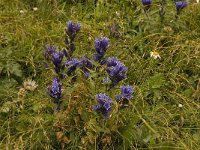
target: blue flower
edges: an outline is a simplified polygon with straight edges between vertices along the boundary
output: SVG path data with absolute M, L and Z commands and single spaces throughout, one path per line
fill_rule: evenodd
M 65 67 L 66 65 L 68 67 L 67 74 L 68 76 L 72 75 L 72 74 L 80 64 L 80 61 L 79 60 L 74 58 L 73 56 L 69 62 L 68 59 L 65 63 Z
M 133 86 L 128 85 L 126 86 L 121 86 L 121 94 L 116 96 L 116 101 L 121 104 L 120 108 L 123 108 L 128 107 L 129 100 L 132 98 L 132 93 L 133 95 L 134 91 L 132 87 Z
M 103 65 L 107 65 L 108 67 L 115 66 L 116 66 L 118 62 L 119 62 L 117 58 L 113 57 L 109 57 L 108 59 L 102 62 Z
M 175 3 L 176 5 L 176 10 L 179 11 L 181 10 L 189 4 L 188 2 L 183 1 L 179 1 Z
M 71 33 L 70 34 L 74 33 L 78 33 L 79 32 L 81 28 L 81 24 L 79 23 L 75 23 L 72 21 L 67 21 L 67 25 L 68 25 L 67 29 L 67 33 Z
M 69 37 L 71 41 L 70 40 L 71 44 L 74 40 L 76 35 L 80 30 L 81 28 L 81 24 L 79 23 L 75 23 L 72 21 L 68 21 L 67 23 L 68 27 L 66 29 L 66 33 Z M 69 42 L 67 38 L 65 40 L 65 44 L 68 44 Z
M 46 60 L 50 59 L 53 53 L 56 52 L 56 48 L 52 46 L 47 45 L 45 46 L 46 50 L 44 53 L 44 56 Z
M 142 4 L 145 6 L 149 6 L 152 2 L 152 0 L 142 0 Z
M 89 70 L 93 69 L 94 67 L 94 66 L 91 62 L 87 57 L 83 56 L 80 62 L 80 65 L 79 65 L 81 69 L 84 73 L 87 79 L 88 79 L 90 74 Z
M 122 97 L 128 100 L 130 100 L 132 97 L 132 93 L 133 95 L 134 91 L 132 87 L 133 86 L 128 85 L 126 86 L 121 86 L 121 93 Z
M 52 62 L 54 66 L 54 71 L 55 69 L 56 73 L 59 73 L 62 66 L 62 62 L 63 58 L 64 55 L 62 51 L 58 51 L 60 52 L 56 52 L 52 53 Z
M 52 86 L 48 86 L 48 92 L 51 97 L 54 98 L 55 101 L 53 102 L 57 103 L 60 101 L 58 100 L 62 97 L 61 93 L 62 95 L 61 90 L 61 84 L 59 80 L 57 79 L 59 78 L 53 78 L 52 82 Z
M 112 86 L 111 84 L 112 88 L 114 86 L 120 81 L 126 78 L 127 77 L 126 75 L 127 69 L 123 63 L 119 62 L 116 62 L 118 63 L 114 66 L 110 66 L 112 67 L 107 68 L 107 72 L 110 77 L 110 78 L 112 82 Z
M 61 103 L 62 101 L 60 100 L 62 96 L 62 89 L 61 89 L 62 87 L 60 81 L 59 82 L 58 78 L 53 78 L 51 87 L 49 84 L 48 88 L 48 92 L 51 98 L 52 97 L 54 99 L 54 103 L 57 105 L 55 110 L 56 112 L 60 111 L 61 107 Z
M 112 109 L 111 105 L 112 103 L 112 99 L 108 96 L 105 94 L 99 93 L 101 94 L 96 95 L 96 99 L 98 103 L 97 105 L 94 105 L 93 110 L 97 112 L 101 112 L 105 117 L 106 120 L 108 120 L 109 116 L 109 111 L 113 110 Z
M 103 58 L 104 54 L 106 51 L 109 45 L 109 39 L 106 37 L 102 37 L 95 40 L 95 46 L 96 54 L 94 56 L 94 60 L 97 61 L 98 61 Z

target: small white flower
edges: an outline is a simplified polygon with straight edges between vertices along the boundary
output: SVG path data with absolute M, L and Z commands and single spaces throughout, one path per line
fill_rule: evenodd
M 181 104 L 179 104 L 178 107 L 181 108 L 184 106 Z
M 33 10 L 36 11 L 39 9 L 36 7 L 34 7 Z
M 22 10 L 18 11 L 21 13 L 19 14 L 24 14 L 24 11 Z
M 34 91 L 37 87 L 38 86 L 35 81 L 28 79 L 30 80 L 25 80 L 23 84 L 25 90 Z
M 157 58 L 161 59 L 161 58 L 158 52 L 155 51 L 151 51 L 150 54 L 150 56 L 154 58 L 154 59 L 158 59 Z

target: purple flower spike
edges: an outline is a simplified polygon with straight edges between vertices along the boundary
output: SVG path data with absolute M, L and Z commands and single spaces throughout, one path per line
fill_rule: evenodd
M 56 48 L 52 46 L 47 45 L 45 46 L 46 50 L 44 53 L 44 56 L 46 60 L 51 59 L 52 54 L 56 52 Z
M 114 66 L 110 66 L 112 67 L 107 68 L 107 72 L 111 79 L 112 83 L 111 87 L 112 85 L 112 87 L 114 86 L 120 81 L 126 78 L 127 77 L 126 75 L 127 69 L 123 63 L 119 62 L 116 62 L 118 63 Z
M 72 61 L 67 61 L 65 62 L 65 66 L 69 66 L 68 67 L 67 75 L 69 76 L 72 75 L 72 74 L 80 64 L 80 61 L 72 57 L 71 60 Z
M 142 0 L 142 4 L 145 6 L 149 6 L 152 2 L 152 0 Z
M 64 41 L 64 42 L 68 47 L 69 45 L 69 48 L 72 54 L 74 52 L 75 48 L 74 44 L 74 40 L 77 34 L 80 30 L 81 28 L 81 24 L 77 23 L 75 23 L 72 21 L 68 21 L 67 23 L 68 27 L 66 28 L 66 32 L 67 36 Z
M 49 84 L 48 88 L 48 92 L 51 98 L 52 97 L 54 100 L 55 105 L 56 103 L 56 107 L 55 111 L 58 112 L 61 110 L 61 103 L 62 101 L 60 100 L 62 96 L 62 86 L 59 80 L 57 79 L 59 78 L 53 78 L 51 87 Z
M 110 111 L 112 108 L 111 107 L 111 103 L 113 102 L 109 101 L 106 101 L 108 102 L 105 102 L 103 106 L 106 110 L 106 111 Z
M 128 100 L 130 100 L 132 97 L 132 93 L 133 95 L 134 91 L 132 87 L 133 86 L 128 85 L 126 86 L 121 86 L 121 93 L 122 97 Z
M 176 5 L 176 10 L 179 11 L 186 7 L 189 3 L 184 1 L 179 1 L 175 3 Z
M 95 48 L 98 53 L 101 53 L 106 51 L 109 45 L 109 39 L 106 37 L 102 37 L 95 40 Z
M 103 105 L 105 105 L 103 104 L 107 101 L 111 101 L 111 98 L 105 94 L 99 93 L 101 94 L 96 95 L 96 98 L 98 102 L 99 103 Z
M 109 116 L 109 111 L 113 110 L 112 109 L 111 105 L 112 103 L 112 99 L 108 96 L 105 94 L 101 94 L 101 93 L 97 95 L 96 94 L 96 99 L 99 104 L 95 105 L 94 104 L 93 110 L 97 112 L 101 112 L 105 117 L 106 120 L 108 120 Z
M 67 32 L 70 34 L 74 33 L 78 33 L 79 32 L 81 28 L 81 24 L 79 23 L 75 23 L 72 21 L 68 21 L 67 24 L 68 25 Z
M 62 69 L 62 63 L 63 57 L 64 55 L 62 51 L 58 51 L 60 52 L 56 52 L 52 53 L 52 62 L 54 66 L 54 68 L 57 74 L 58 72 L 59 74 L 61 67 Z
M 118 62 L 119 62 L 117 58 L 113 57 L 109 57 L 106 61 L 103 62 L 103 65 L 107 65 L 108 67 L 115 66 L 116 66 Z
M 116 98 L 116 100 L 119 104 L 120 102 L 120 108 L 124 108 L 128 107 L 128 104 L 131 99 L 132 99 L 132 95 L 134 92 L 134 90 L 132 86 L 128 85 L 124 86 L 121 86 L 121 95 L 117 95 Z
M 97 61 L 98 61 L 103 58 L 104 54 L 108 48 L 109 44 L 109 39 L 106 37 L 102 37 L 95 40 L 95 46 L 96 54 L 94 56 L 94 60 Z
M 61 92 L 61 84 L 59 80 L 57 79 L 59 78 L 54 78 L 52 81 L 52 86 L 48 86 L 48 92 L 51 97 L 54 98 L 54 102 L 57 103 L 59 103 L 59 99 L 62 97 Z

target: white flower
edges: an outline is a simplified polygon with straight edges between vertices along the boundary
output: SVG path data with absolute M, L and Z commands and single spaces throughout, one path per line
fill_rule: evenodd
M 34 91 L 37 87 L 38 86 L 35 81 L 28 79 L 30 80 L 25 80 L 23 84 L 25 90 Z
M 39 9 L 36 7 L 34 7 L 33 10 L 36 11 Z
M 161 59 L 161 58 L 158 52 L 155 51 L 151 51 L 150 54 L 150 56 L 154 58 L 154 59 L 158 59 L 157 58 Z
M 184 106 L 181 104 L 179 104 L 178 107 L 181 108 Z
M 21 13 L 19 14 L 24 14 L 24 11 L 22 10 L 18 11 Z

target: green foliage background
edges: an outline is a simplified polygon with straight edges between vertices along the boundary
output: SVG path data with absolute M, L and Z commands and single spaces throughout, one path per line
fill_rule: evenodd
M 200 76 L 200 5 L 191 2 L 176 18 L 175 4 L 171 0 L 166 3 L 164 21 L 159 18 L 160 1 L 155 0 L 148 11 L 144 11 L 142 4 L 139 0 L 98 0 L 95 8 L 95 1 L 89 0 L 0 0 L 0 7 L 0 129 L 0 149 L 92 149 L 157 149 L 161 150 L 182 149 L 194 150 L 200 148 Z M 75 56 L 80 57 L 84 54 L 90 57 L 94 52 L 94 41 L 96 37 L 105 36 L 110 38 L 110 47 L 105 57 L 116 57 L 128 67 L 128 78 L 122 83 L 132 85 L 136 92 L 129 108 L 120 111 L 116 109 L 112 112 L 110 120 L 106 122 L 91 110 L 94 103 L 97 92 L 94 81 L 84 79 L 80 71 L 76 71 L 80 76 L 74 85 L 70 85 L 67 78 L 63 84 L 64 90 L 63 111 L 59 113 L 54 113 L 54 106 L 47 93 L 47 86 L 55 75 L 51 69 L 45 71 L 42 66 L 44 49 L 45 44 L 51 44 L 63 49 L 66 24 L 68 20 L 79 21 L 82 25 L 81 31 L 76 38 L 76 47 Z M 26 78 L 35 80 L 39 87 L 33 92 L 26 92 L 22 97 L 18 91 Z M 161 59 L 154 59 L 150 57 L 150 52 L 155 50 L 160 53 Z M 119 33 L 115 33 L 111 28 L 113 24 L 119 29 Z M 38 11 L 33 11 L 33 7 L 37 7 Z M 25 11 L 22 15 L 19 10 Z M 91 73 L 94 77 L 98 75 Z M 179 108 L 180 103 L 183 107 Z

